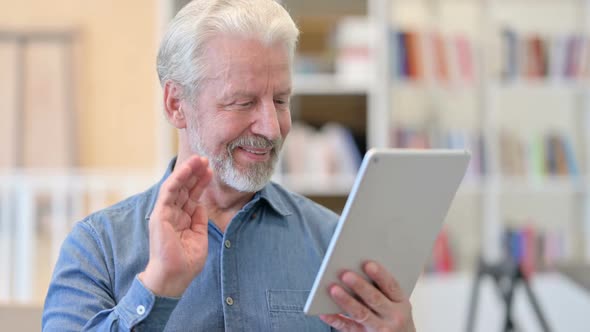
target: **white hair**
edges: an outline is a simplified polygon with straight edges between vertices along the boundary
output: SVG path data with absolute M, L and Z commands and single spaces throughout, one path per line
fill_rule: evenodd
M 291 59 L 294 53 L 299 31 L 286 10 L 274 0 L 193 0 L 180 10 L 171 23 L 161 43 L 157 60 L 157 69 L 161 85 L 164 86 L 167 81 L 172 81 L 180 85 L 183 90 L 183 97 L 193 101 L 202 78 L 207 67 L 203 60 L 204 51 L 209 40 L 220 34 L 236 35 L 247 38 L 255 38 L 268 46 L 281 42 L 286 47 Z

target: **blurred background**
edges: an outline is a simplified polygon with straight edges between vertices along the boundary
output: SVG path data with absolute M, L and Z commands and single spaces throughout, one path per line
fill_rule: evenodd
M 509 311 L 519 331 L 541 331 L 543 319 L 555 331 L 586 331 L 590 322 L 590 181 L 587 175 L 590 161 L 590 0 L 322 0 L 310 1 L 282 0 L 302 32 L 294 65 L 294 96 L 291 109 L 294 124 L 274 180 L 337 211 L 341 212 L 364 153 L 370 147 L 469 149 L 473 160 L 450 210 L 427 267 L 411 297 L 418 331 L 504 331 Z M 163 117 L 155 64 L 158 44 L 168 21 L 188 0 L 0 1 L 0 233 L 0 320 L 17 320 L 21 330 L 38 330 L 40 311 L 60 245 L 74 223 L 90 213 L 155 184 L 176 151 L 176 133 Z M 500 262 L 516 263 L 522 276 L 498 267 Z M 499 288 L 492 277 L 508 277 L 509 287 Z M 534 302 L 527 295 L 525 286 L 531 286 Z M 540 306 L 542 319 L 534 312 L 535 302 Z

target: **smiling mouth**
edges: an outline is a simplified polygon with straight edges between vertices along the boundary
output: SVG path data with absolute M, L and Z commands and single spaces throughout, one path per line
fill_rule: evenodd
M 263 149 L 244 147 L 238 147 L 241 149 L 249 153 L 257 155 L 263 155 L 267 154 L 271 152 L 271 149 Z

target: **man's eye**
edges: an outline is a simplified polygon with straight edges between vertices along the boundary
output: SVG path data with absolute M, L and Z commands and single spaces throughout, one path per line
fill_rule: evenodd
M 237 106 L 242 107 L 251 107 L 254 103 L 251 101 L 247 101 L 249 102 L 242 102 L 236 103 Z

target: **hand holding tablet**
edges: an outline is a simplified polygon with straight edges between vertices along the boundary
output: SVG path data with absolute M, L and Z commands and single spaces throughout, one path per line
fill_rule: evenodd
M 448 210 L 466 170 L 470 157 L 468 152 L 461 150 L 406 150 L 384 149 L 367 151 L 354 185 L 323 261 L 304 309 L 307 315 L 332 314 L 344 311 L 330 298 L 342 290 L 355 295 L 355 287 L 366 290 L 370 286 L 381 290 L 387 282 L 397 282 L 402 293 L 409 298 L 432 248 L 436 237 L 441 228 Z M 388 290 L 382 289 L 382 293 L 394 302 L 395 294 L 387 294 Z M 374 279 L 395 276 L 395 281 Z M 381 269 L 380 273 L 371 275 L 371 268 Z M 379 262 L 362 266 L 369 261 Z M 341 294 L 345 300 L 348 294 Z

